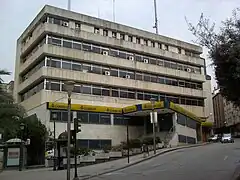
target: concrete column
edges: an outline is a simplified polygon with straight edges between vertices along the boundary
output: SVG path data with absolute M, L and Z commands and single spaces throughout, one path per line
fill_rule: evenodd
M 133 43 L 136 43 L 136 38 L 137 37 L 133 36 Z
M 172 119 L 174 128 L 176 127 L 177 123 L 177 113 L 175 112 L 174 111 Z M 175 129 L 174 130 L 175 132 Z

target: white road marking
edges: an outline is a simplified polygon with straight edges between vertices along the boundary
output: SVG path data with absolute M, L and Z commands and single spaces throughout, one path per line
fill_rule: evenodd
M 227 160 L 228 156 L 225 156 L 224 159 L 224 161 Z

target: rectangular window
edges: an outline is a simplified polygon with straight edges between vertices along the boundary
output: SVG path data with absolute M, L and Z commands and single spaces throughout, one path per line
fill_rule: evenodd
M 102 88 L 102 96 L 110 96 L 110 90 L 106 88 Z
M 75 28 L 76 30 L 80 30 L 81 26 L 81 24 L 79 23 L 75 23 Z
M 145 46 L 146 45 L 148 44 L 148 40 L 144 39 L 143 41 Z
M 92 94 L 95 95 L 101 95 L 101 87 L 99 86 L 100 87 L 94 86 L 92 88 Z
M 108 36 L 108 30 L 103 30 L 103 36 Z
M 162 44 L 158 42 L 158 48 L 161 49 L 162 49 Z
M 166 61 L 164 63 L 164 67 L 171 68 L 171 63 Z
M 98 74 L 102 74 L 102 67 L 101 66 L 93 65 L 92 67 L 92 71 L 90 72 Z
M 151 82 L 157 83 L 157 76 L 151 75 L 150 78 L 151 78 Z
M 62 40 L 59 38 L 52 37 L 52 39 L 50 36 L 48 43 L 49 41 L 49 44 L 60 46 L 62 45 Z
M 149 75 L 144 74 L 143 76 L 143 80 L 146 81 L 150 82 L 151 80 L 151 76 Z
M 89 123 L 92 124 L 99 124 L 99 113 L 89 113 Z
M 144 100 L 150 101 L 151 97 L 152 97 L 151 94 L 146 94 L 148 93 L 144 94 Z
M 91 46 L 92 45 L 83 43 L 82 45 L 82 49 L 85 51 L 91 51 Z
M 94 28 L 94 33 L 99 34 L 100 33 L 100 29 L 95 27 Z
M 151 47 L 155 47 L 155 42 L 151 41 Z
M 109 54 L 111 56 L 118 57 L 118 50 L 112 49 L 110 49 Z
M 81 71 L 82 70 L 81 65 L 82 64 L 72 64 L 72 70 L 79 71 Z
M 141 80 L 142 82 L 143 78 L 143 75 L 139 73 L 136 73 L 136 80 Z
M 157 64 L 157 60 L 152 58 L 149 59 L 150 64 L 156 65 Z
M 99 46 L 92 46 L 92 52 L 100 54 L 101 52 L 101 50 Z
M 136 93 L 132 91 L 128 91 L 128 98 L 131 99 L 136 99 L 135 94 Z
M 111 121 L 110 114 L 100 114 L 100 124 L 105 124 L 110 125 L 111 123 Z
M 135 53 L 135 57 L 136 61 L 141 62 L 143 61 L 143 56 L 139 55 L 136 55 Z
M 71 70 L 71 63 L 70 62 L 62 61 L 62 69 L 67 69 Z
M 128 41 L 131 42 L 133 41 L 133 37 L 132 36 L 128 36 Z
M 70 48 L 72 48 L 72 42 L 70 41 L 63 40 L 63 47 Z
M 112 97 L 119 97 L 119 89 L 112 89 Z
M 75 42 L 73 42 L 73 49 L 81 50 L 81 43 Z
M 126 78 L 127 72 L 122 70 L 119 70 L 119 77 L 124 78 Z
M 177 63 L 171 63 L 171 68 L 173 69 L 177 69 Z
M 50 110 L 50 120 L 52 120 L 55 121 L 53 120 L 57 121 L 61 121 L 61 111 L 54 110 Z
M 46 89 L 47 87 L 47 90 L 51 90 L 60 91 L 60 83 L 58 82 L 48 81 L 46 87 L 47 85 Z
M 140 92 L 138 92 L 137 95 L 137 99 L 140 100 L 144 100 L 144 94 Z
M 163 84 L 165 84 L 165 78 L 163 77 L 158 77 L 158 83 Z
M 140 44 L 140 38 L 137 37 L 136 39 L 136 43 L 139 44 Z
M 126 53 L 124 52 L 119 51 L 119 57 L 125 59 L 127 58 Z
M 117 38 L 117 32 L 112 32 L 112 36 L 113 38 Z
M 128 92 L 120 89 L 120 98 L 128 98 Z
M 113 76 L 118 77 L 118 70 L 116 69 L 111 68 L 110 71 L 110 75 Z
M 91 94 L 91 86 L 89 86 L 83 85 L 82 88 L 82 93 L 85 94 Z
M 81 123 L 89 123 L 88 120 L 88 113 L 84 112 L 77 112 L 77 118 L 80 119 Z
M 120 40 L 124 40 L 124 34 L 120 33 Z
M 90 64 L 82 64 L 82 68 L 84 72 L 86 71 L 87 72 L 91 72 L 92 69 Z
M 79 85 L 75 85 L 73 89 L 73 92 L 77 93 L 81 93 L 81 86 Z

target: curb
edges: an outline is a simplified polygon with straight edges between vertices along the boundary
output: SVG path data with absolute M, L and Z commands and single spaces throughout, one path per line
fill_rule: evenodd
M 158 156 L 174 151 L 182 149 L 184 149 L 196 147 L 207 145 L 210 143 L 202 143 L 204 144 L 199 144 L 188 146 L 177 147 L 175 148 L 169 149 L 165 151 L 159 153 L 140 160 L 132 163 L 130 163 L 122 167 L 117 168 L 105 171 L 97 174 L 91 175 L 87 177 L 83 178 L 78 178 L 81 180 L 85 180 L 100 176 L 106 174 L 121 170 L 136 165 L 140 163 L 151 159 Z

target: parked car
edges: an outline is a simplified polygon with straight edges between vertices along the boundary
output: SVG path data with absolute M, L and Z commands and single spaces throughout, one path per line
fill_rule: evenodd
M 222 138 L 221 139 L 221 143 L 234 143 L 234 140 L 231 134 L 230 133 L 228 134 L 223 134 Z
M 208 138 L 208 142 L 218 142 L 220 140 L 220 136 L 217 134 L 214 135 Z

